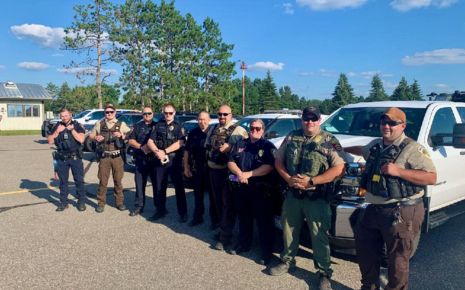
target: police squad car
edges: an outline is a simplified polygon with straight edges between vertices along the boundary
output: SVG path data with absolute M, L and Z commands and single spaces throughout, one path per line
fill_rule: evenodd
M 424 101 L 388 101 L 384 102 L 361 103 L 348 105 L 337 110 L 321 125 L 322 129 L 335 135 L 343 147 L 364 146 L 375 138 L 380 137 L 379 126 L 380 117 L 388 107 L 397 107 L 403 110 L 407 117 L 406 135 L 412 138 L 425 147 L 437 170 L 437 184 L 426 187 L 424 201 L 426 212 L 422 230 L 426 231 L 443 223 L 448 219 L 465 211 L 461 201 L 465 200 L 465 183 L 461 169 L 465 167 L 465 103 Z M 356 209 L 363 209 L 368 205 L 365 201 L 363 192 L 358 186 L 365 162 L 361 156 L 346 154 L 347 165 L 345 174 L 340 181 L 340 186 L 332 205 L 333 215 L 333 224 L 330 233 L 330 240 L 334 250 L 345 252 L 354 253 L 354 237 L 349 218 Z M 414 246 L 415 250 L 419 240 L 419 236 Z

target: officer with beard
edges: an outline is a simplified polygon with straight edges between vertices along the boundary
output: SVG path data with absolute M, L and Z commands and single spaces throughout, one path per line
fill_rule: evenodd
M 130 131 L 129 127 L 123 122 L 118 121 L 116 117 L 116 107 L 112 104 L 107 104 L 104 109 L 105 117 L 102 121 L 97 121 L 93 129 L 89 135 L 90 140 L 96 140 L 98 148 L 96 152 L 99 159 L 99 167 L 98 171 L 99 185 L 97 193 L 98 206 L 96 209 L 96 213 L 103 213 L 106 202 L 107 185 L 112 172 L 114 184 L 114 191 L 116 202 L 116 208 L 121 211 L 125 210 L 122 180 L 124 175 L 124 162 L 122 156 L 123 152 L 125 135 Z
M 214 249 L 220 250 L 224 250 L 226 246 L 230 245 L 236 217 L 232 193 L 228 186 L 228 170 L 227 166 L 228 158 L 228 154 L 235 143 L 240 140 L 248 137 L 247 131 L 240 126 L 233 124 L 232 119 L 232 112 L 230 106 L 226 105 L 220 105 L 218 112 L 218 117 L 219 123 L 213 127 L 206 141 L 207 157 L 210 174 L 211 189 L 215 200 L 216 209 L 220 218 L 220 234 L 214 238 L 218 240 L 213 246 Z
M 153 112 L 150 106 L 144 107 L 142 112 L 143 120 L 135 125 L 128 138 L 129 139 L 128 144 L 134 148 L 135 162 L 135 182 L 136 186 L 135 203 L 135 208 L 130 214 L 130 216 L 135 216 L 143 213 L 145 202 L 145 192 L 148 178 L 150 177 L 152 184 L 155 180 L 155 175 L 153 169 L 155 165 L 155 156 L 150 149 L 147 144 L 152 132 L 155 123 L 153 120 Z M 153 195 L 155 198 L 155 186 L 153 186 Z
M 269 269 L 270 275 L 281 275 L 295 268 L 295 258 L 299 245 L 300 233 L 303 223 L 306 222 L 309 228 L 312 242 L 314 265 L 319 275 L 319 289 L 331 289 L 330 278 L 332 274 L 328 233 L 331 223 L 331 212 L 328 195 L 331 194 L 331 183 L 342 174 L 345 166 L 342 149 L 338 140 L 331 134 L 320 129 L 321 116 L 318 107 L 306 107 L 302 114 L 302 129 L 293 131 L 287 136 L 277 152 L 275 166 L 277 171 L 286 182 L 288 186 L 285 192 L 285 198 L 282 208 L 282 217 L 284 248 L 281 254 L 281 263 Z
M 57 150 L 54 154 L 54 158 L 57 162 L 57 170 L 60 186 L 60 204 L 55 211 L 62 211 L 68 208 L 68 186 L 69 170 L 71 169 L 76 187 L 78 198 L 77 210 L 85 212 L 86 208 L 85 204 L 87 199 L 84 184 L 84 171 L 82 159 L 82 144 L 84 140 L 85 129 L 76 121 L 72 120 L 72 114 L 70 110 L 65 108 L 60 111 L 61 121 L 52 129 L 52 133 L 48 137 L 48 143 L 51 145 L 55 143 Z

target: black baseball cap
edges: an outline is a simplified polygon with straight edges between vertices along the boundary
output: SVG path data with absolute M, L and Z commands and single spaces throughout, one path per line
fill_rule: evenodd
M 312 117 L 316 117 L 319 119 L 321 118 L 321 114 L 318 108 L 316 107 L 306 107 L 303 109 L 302 118 L 303 119 L 311 119 Z

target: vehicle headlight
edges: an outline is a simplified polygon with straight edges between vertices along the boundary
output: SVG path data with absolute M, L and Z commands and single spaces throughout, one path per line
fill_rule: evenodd
M 360 198 L 365 196 L 365 190 L 359 187 L 360 183 L 361 176 L 365 168 L 365 163 L 355 162 L 351 162 L 346 164 L 345 173 L 341 180 L 339 187 L 339 193 L 343 199 L 344 197 L 355 198 Z

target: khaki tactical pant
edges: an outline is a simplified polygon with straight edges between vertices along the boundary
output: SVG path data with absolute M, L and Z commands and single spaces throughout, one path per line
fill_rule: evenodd
M 300 199 L 295 197 L 289 192 L 284 201 L 282 209 L 282 219 L 284 248 L 281 257 L 282 261 L 291 264 L 295 264 L 295 256 L 298 250 L 302 225 L 306 222 L 309 228 L 312 242 L 314 266 L 319 273 L 325 274 L 330 277 L 332 273 L 330 257 L 330 251 L 328 233 L 331 222 L 331 210 L 328 202 L 322 199 L 311 200 L 307 197 Z
M 124 203 L 124 198 L 123 191 L 122 180 L 124 173 L 124 162 L 121 157 L 113 158 L 107 157 L 101 159 L 99 163 L 99 169 L 98 171 L 99 185 L 97 194 L 97 198 L 99 206 L 105 206 L 106 202 L 107 187 L 110 175 L 112 173 L 114 185 L 114 192 L 116 200 L 116 206 L 123 205 Z

